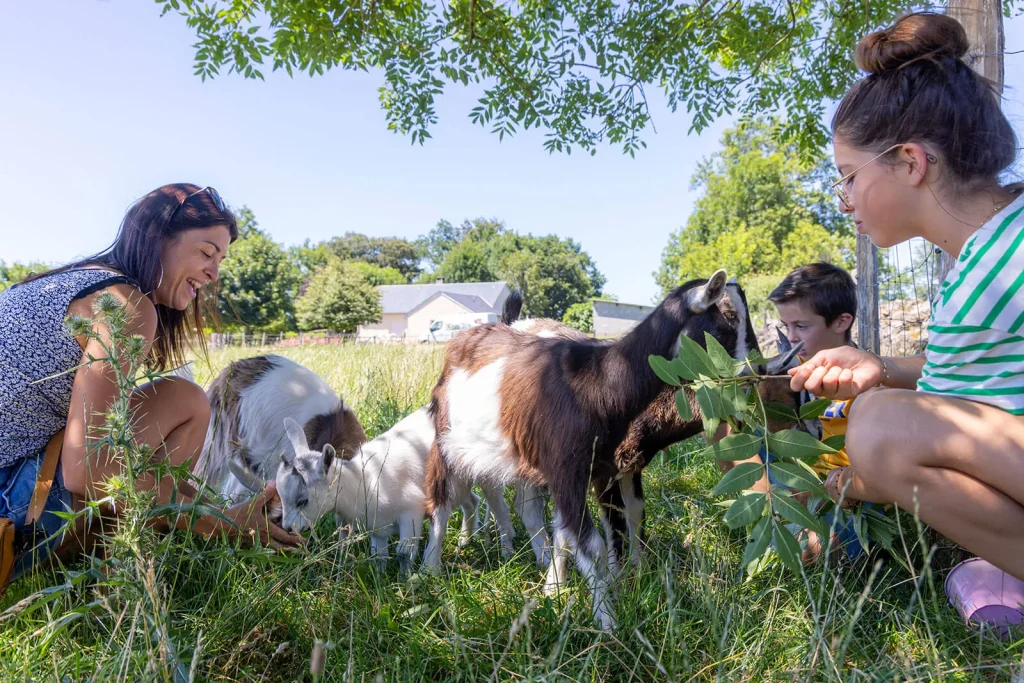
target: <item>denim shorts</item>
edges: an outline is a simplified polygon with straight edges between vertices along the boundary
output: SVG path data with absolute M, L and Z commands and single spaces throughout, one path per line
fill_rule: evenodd
M 43 458 L 43 452 L 6 467 L 0 469 L 0 517 L 11 519 L 15 526 L 15 544 L 23 551 L 17 556 L 11 575 L 11 580 L 17 578 L 46 559 L 60 541 L 66 521 L 53 512 L 72 512 L 72 496 L 65 488 L 61 467 L 58 463 L 53 483 L 49 491 L 43 511 L 37 525 L 26 525 L 25 521 Z

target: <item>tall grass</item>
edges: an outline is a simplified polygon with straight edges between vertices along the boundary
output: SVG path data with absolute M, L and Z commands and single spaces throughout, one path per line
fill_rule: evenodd
M 726 529 L 708 492 L 719 476 L 714 464 L 694 456 L 699 444 L 683 444 L 663 455 L 646 472 L 650 549 L 642 566 L 629 568 L 616 584 L 617 631 L 607 635 L 594 628 L 583 583 L 576 576 L 570 589 L 553 599 L 541 595 L 541 577 L 524 534 L 519 534 L 516 558 L 501 562 L 492 525 L 462 551 L 446 545 L 441 576 L 400 577 L 396 563 L 382 573 L 373 569 L 365 537 L 339 541 L 328 520 L 315 528 L 307 551 L 282 555 L 177 533 L 143 538 L 139 552 L 117 546 L 118 560 L 150 563 L 118 576 L 119 586 L 84 563 L 65 571 L 45 570 L 14 584 L 0 608 L 0 670 L 3 680 L 37 679 L 279 681 L 310 680 L 309 661 L 315 642 L 327 647 L 323 680 L 591 680 L 598 681 L 697 680 L 922 680 L 974 681 L 1007 680 L 1021 663 L 1021 641 L 1004 643 L 964 627 L 942 593 L 941 579 L 959 555 L 916 527 L 908 516 L 898 547 L 911 572 L 881 555 L 859 564 L 813 570 L 798 578 L 776 565 L 750 581 L 738 575 L 744 538 Z M 369 434 L 377 434 L 426 402 L 441 365 L 437 349 L 399 346 L 345 346 L 290 349 L 282 353 L 322 374 L 356 410 Z M 204 384 L 229 361 L 254 350 L 216 351 L 212 368 L 200 368 L 196 378 Z

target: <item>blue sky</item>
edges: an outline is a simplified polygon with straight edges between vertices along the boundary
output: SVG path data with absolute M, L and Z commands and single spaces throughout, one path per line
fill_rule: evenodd
M 652 276 L 670 234 L 685 222 L 696 197 L 688 183 L 698 161 L 715 150 L 726 120 L 698 136 L 686 136 L 690 121 L 684 112 L 673 114 L 656 97 L 653 111 L 657 134 L 647 134 L 648 148 L 632 159 L 613 148 L 602 148 L 595 158 L 582 154 L 550 156 L 542 148 L 543 135 L 535 130 L 503 141 L 467 121 L 474 94 L 452 86 L 439 105 L 440 122 L 423 148 L 388 131 L 377 101 L 378 74 L 338 72 L 315 78 L 266 73 L 266 83 L 229 75 L 204 83 L 192 75 L 193 37 L 179 16 L 160 17 L 158 6 L 148 0 L 52 0 L 48 2 L 0 1 L 0 260 L 61 262 L 102 249 L 112 238 L 123 213 L 132 201 L 162 183 L 183 181 L 215 186 L 232 206 L 248 205 L 276 240 L 288 244 L 322 240 L 347 231 L 412 238 L 429 230 L 441 217 L 455 222 L 479 216 L 501 218 L 515 231 L 571 237 L 581 242 L 608 278 L 606 290 L 629 302 L 648 303 L 658 291 Z M 1021 131 L 1024 55 L 1007 57 L 1007 112 Z M 1024 18 L 1007 21 L 1006 50 L 1024 49 Z

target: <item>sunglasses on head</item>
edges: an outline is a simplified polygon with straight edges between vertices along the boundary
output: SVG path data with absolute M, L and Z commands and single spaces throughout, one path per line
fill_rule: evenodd
M 180 208 L 191 198 L 204 192 L 208 194 L 213 202 L 216 208 L 221 211 L 226 211 L 226 205 L 223 199 L 214 188 L 208 186 L 191 193 L 181 200 L 178 205 L 172 213 L 169 220 L 172 220 Z

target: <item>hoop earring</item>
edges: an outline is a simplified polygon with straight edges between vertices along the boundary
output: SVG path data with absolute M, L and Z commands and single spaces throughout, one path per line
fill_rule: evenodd
M 154 289 L 158 289 L 162 283 L 163 275 L 164 277 L 164 271 L 161 263 L 160 274 L 160 275 L 157 283 Z

